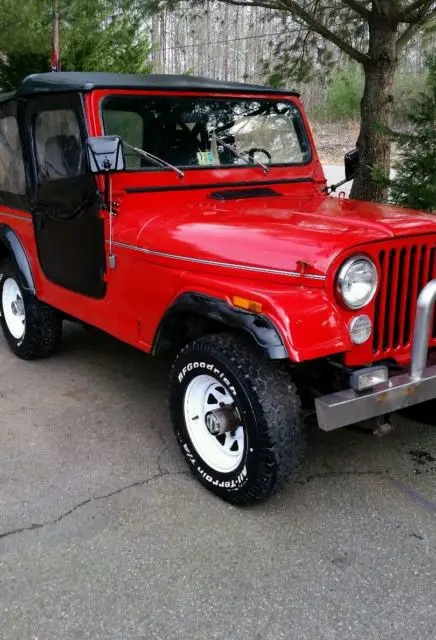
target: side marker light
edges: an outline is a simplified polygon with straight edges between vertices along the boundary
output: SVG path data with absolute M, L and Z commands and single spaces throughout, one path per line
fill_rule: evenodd
M 253 313 L 261 314 L 263 310 L 263 306 L 262 303 L 251 300 L 242 297 L 236 296 L 232 296 L 232 302 L 233 306 L 249 311 Z

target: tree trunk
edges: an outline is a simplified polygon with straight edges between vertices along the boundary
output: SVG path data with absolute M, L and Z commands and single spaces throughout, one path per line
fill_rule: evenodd
M 161 73 L 160 64 L 160 22 L 158 13 L 153 13 L 152 18 L 152 43 L 153 47 L 152 52 L 152 65 L 154 73 Z
M 361 105 L 361 126 L 357 145 L 360 149 L 361 159 L 361 168 L 354 182 L 351 192 L 351 198 L 375 201 L 384 201 L 387 197 L 387 188 L 377 183 L 373 176 L 373 169 L 389 177 L 391 154 L 391 144 L 388 134 L 380 128 L 391 128 L 393 121 L 393 85 L 397 66 L 396 43 L 398 25 L 389 23 L 388 19 L 373 12 L 369 25 L 370 31 L 369 53 L 370 61 L 364 66 L 365 78 L 365 87 Z M 379 4 L 383 5 L 387 1 L 391 0 L 379 0 Z

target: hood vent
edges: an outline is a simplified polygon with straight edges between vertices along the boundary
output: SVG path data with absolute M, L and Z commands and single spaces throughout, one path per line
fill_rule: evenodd
M 277 197 L 282 195 L 280 193 L 270 188 L 251 188 L 247 189 L 229 189 L 218 191 L 214 191 L 208 196 L 213 199 L 226 201 L 229 200 L 233 200 L 254 198 L 273 197 Z

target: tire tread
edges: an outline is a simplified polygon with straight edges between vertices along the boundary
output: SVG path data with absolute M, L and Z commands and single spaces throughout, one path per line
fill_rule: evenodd
M 302 422 L 302 415 L 300 401 L 296 388 L 287 372 L 281 370 L 248 342 L 233 334 L 224 333 L 205 336 L 194 341 L 183 348 L 173 364 L 171 379 L 176 375 L 179 360 L 191 352 L 201 351 L 228 361 L 236 371 L 246 390 L 254 407 L 261 436 L 261 460 L 259 472 L 255 481 L 246 492 L 229 493 L 228 500 L 236 504 L 250 504 L 266 498 L 280 490 L 288 480 L 293 478 L 298 474 L 304 454 L 305 446 L 305 434 Z
M 47 357 L 53 353 L 58 347 L 61 339 L 62 327 L 62 318 L 60 313 L 53 308 L 38 300 L 35 295 L 22 291 L 23 299 L 26 311 L 26 331 L 23 340 L 17 341 L 10 333 L 2 313 L 1 322 L 5 337 L 10 347 L 15 354 L 22 359 L 27 360 L 34 360 Z M 4 260 L 0 267 L 0 273 L 12 277 L 17 281 L 17 277 L 9 260 Z

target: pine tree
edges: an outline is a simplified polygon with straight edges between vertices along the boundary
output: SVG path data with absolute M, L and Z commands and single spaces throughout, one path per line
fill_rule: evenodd
M 420 94 L 413 104 L 413 108 L 409 117 L 411 128 L 411 132 L 403 134 L 394 134 L 402 154 L 403 158 L 396 166 L 397 173 L 395 178 L 391 183 L 391 197 L 394 202 L 414 209 L 428 211 L 436 213 L 436 55 L 428 63 L 429 71 L 426 91 Z
M 144 16 L 135 9 L 136 0 L 59 0 L 61 19 L 60 38 L 61 42 L 60 51 L 61 68 L 65 71 L 89 71 L 146 72 L 150 70 L 149 60 L 151 53 L 143 28 Z M 10 91 L 17 87 L 25 75 L 33 73 L 50 71 L 50 59 L 52 48 L 52 36 L 54 0 L 0 0 L 0 30 L 1 34 L 0 55 L 0 91 Z

